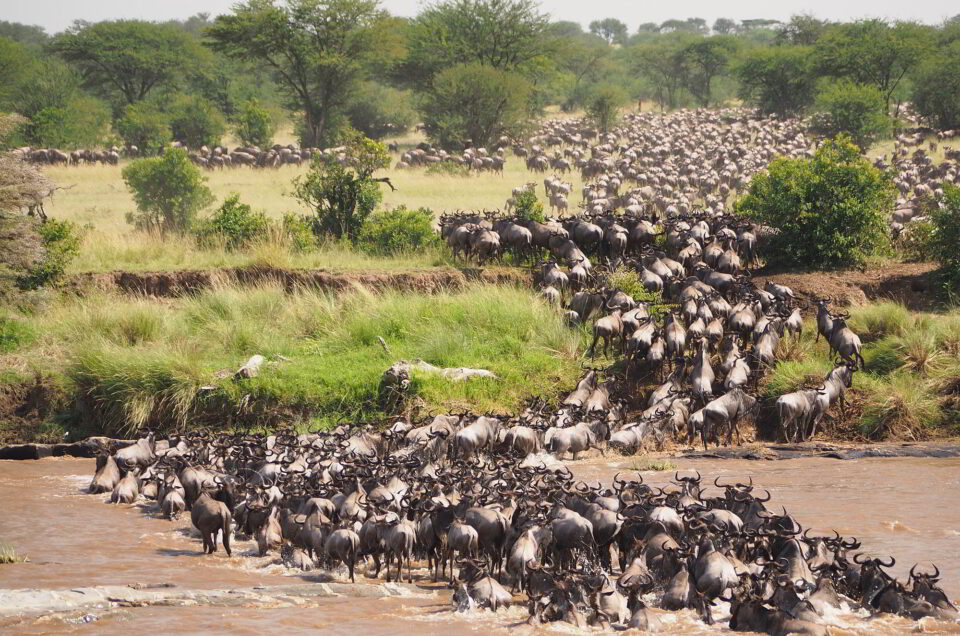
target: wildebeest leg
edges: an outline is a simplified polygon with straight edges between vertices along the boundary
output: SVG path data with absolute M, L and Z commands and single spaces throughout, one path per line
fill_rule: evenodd
M 348 563 L 349 571 L 351 582 L 355 582 L 355 570 L 356 556 L 355 551 L 351 549 L 348 555 Z
M 223 546 L 229 558 L 232 554 L 230 544 L 230 522 L 229 518 L 224 520 L 223 529 L 223 540 L 222 538 Z

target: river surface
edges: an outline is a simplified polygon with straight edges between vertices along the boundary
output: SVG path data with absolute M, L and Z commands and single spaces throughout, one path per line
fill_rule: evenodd
M 290 571 L 283 567 L 275 554 L 258 558 L 253 542 L 235 541 L 233 559 L 222 553 L 205 557 L 188 517 L 172 523 L 155 515 L 149 504 L 107 505 L 107 495 L 87 495 L 84 491 L 94 471 L 94 460 L 56 458 L 37 461 L 0 461 L 0 539 L 31 559 L 26 563 L 0 565 L 0 598 L 3 588 L 68 588 L 98 585 L 169 584 L 188 589 L 218 589 L 345 579 L 345 571 L 326 573 Z M 864 552 L 880 556 L 894 555 L 898 562 L 890 571 L 905 581 L 909 568 L 918 561 L 925 570 L 934 561 L 942 571 L 942 585 L 952 599 L 960 598 L 960 459 L 866 459 L 845 461 L 817 458 L 768 462 L 741 460 L 673 460 L 679 470 L 698 469 L 706 483 L 719 475 L 722 481 L 754 479 L 756 485 L 770 490 L 774 498 L 766 505 L 777 512 L 782 504 L 802 524 L 820 533 L 836 531 L 862 540 Z M 132 630 L 187 634 L 283 632 L 285 636 L 312 633 L 390 635 L 415 632 L 420 636 L 449 636 L 456 633 L 528 634 L 581 632 L 568 624 L 554 624 L 535 628 L 522 624 L 528 615 L 524 606 L 511 608 L 495 615 L 485 610 L 461 614 L 450 611 L 450 590 L 430 583 L 421 569 L 422 584 L 406 598 L 320 598 L 272 607 L 158 607 L 112 608 L 37 618 L 0 617 L 0 634 L 130 634 Z M 853 612 L 828 617 L 837 634 L 895 634 L 918 631 L 918 624 L 891 616 L 872 620 Z M 617 456 L 569 463 L 577 478 L 608 483 L 618 470 L 632 476 L 635 459 Z M 705 626 L 688 612 L 661 614 L 669 633 L 715 633 L 726 628 Z M 925 621 L 921 628 L 925 633 L 960 633 L 959 625 Z M 674 472 L 642 472 L 646 483 L 666 486 Z

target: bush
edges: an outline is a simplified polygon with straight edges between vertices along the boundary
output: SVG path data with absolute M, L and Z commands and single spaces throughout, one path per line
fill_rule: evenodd
M 367 82 L 362 85 L 348 107 L 346 113 L 352 127 L 372 139 L 380 139 L 388 135 L 397 135 L 406 132 L 416 120 L 416 114 L 413 110 L 409 91 L 402 91 L 373 82 Z
M 895 239 L 894 246 L 901 254 L 905 260 L 916 261 L 926 261 L 930 259 L 931 247 L 935 229 L 933 223 L 927 220 L 909 222 Z
M 944 290 L 949 295 L 954 295 L 960 293 L 960 252 L 957 247 L 960 243 L 960 188 L 944 183 L 944 199 L 941 207 L 932 207 L 930 214 L 933 227 L 931 240 L 929 244 L 930 254 L 941 265 L 940 274 Z
M 32 290 L 50 284 L 56 284 L 62 277 L 67 267 L 79 252 L 82 236 L 76 225 L 69 221 L 62 221 L 55 219 L 49 219 L 37 227 L 44 249 L 44 253 L 42 259 L 22 272 L 16 279 L 16 283 L 19 288 L 25 290 Z
M 252 145 L 260 147 L 269 147 L 272 143 L 274 128 L 269 112 L 261 106 L 256 99 L 251 99 L 242 105 L 234 120 L 235 133 L 244 145 Z
M 228 250 L 232 250 L 246 247 L 255 241 L 265 239 L 269 230 L 269 223 L 263 212 L 254 212 L 251 206 L 240 202 L 239 194 L 235 193 L 226 199 L 210 218 L 200 221 L 195 228 L 194 232 L 200 245 L 207 247 L 222 243 Z
M 514 198 L 514 215 L 520 218 L 539 222 L 543 222 L 546 220 L 543 203 L 539 201 L 535 192 L 526 190 Z
M 226 130 L 226 124 L 223 116 L 212 103 L 201 97 L 196 96 L 180 95 L 174 99 L 170 109 L 169 122 L 173 138 L 191 148 L 199 148 L 204 145 L 209 146 L 217 145 Z
M 283 233 L 289 242 L 292 249 L 296 252 L 306 252 L 311 251 L 317 248 L 319 244 L 317 237 L 313 231 L 313 224 L 310 218 L 297 215 L 292 213 L 287 213 L 283 218 L 281 226 Z
M 116 124 L 116 130 L 126 144 L 137 146 L 141 154 L 148 155 L 160 152 L 172 138 L 172 134 L 168 117 L 155 106 L 145 102 L 140 102 L 126 107 L 123 117 Z
M 434 215 L 432 210 L 424 208 L 409 210 L 403 205 L 391 210 L 378 213 L 366 218 L 357 240 L 357 245 L 364 251 L 375 254 L 386 255 L 427 249 L 439 245 L 440 239 L 433 227 Z
M 383 144 L 361 136 L 356 136 L 349 143 L 346 152 L 350 158 L 349 165 L 344 166 L 333 157 L 329 157 L 318 153 L 312 162 L 309 172 L 294 180 L 295 197 L 302 203 L 315 210 L 314 231 L 316 235 L 330 235 L 338 239 L 346 238 L 354 240 L 367 217 L 373 212 L 381 198 L 379 183 L 387 180 L 372 177 L 374 172 L 389 165 L 389 156 Z
M 921 67 L 914 78 L 913 87 L 913 101 L 917 112 L 930 120 L 933 125 L 944 130 L 960 127 L 960 41 L 956 41 L 944 49 Z
M 105 137 L 110 119 L 110 112 L 103 103 L 94 98 L 77 96 L 62 107 L 47 107 L 32 115 L 29 122 L 21 127 L 20 134 L 22 141 L 29 145 L 67 149 L 97 145 Z
M 162 157 L 136 160 L 122 170 L 124 181 L 133 194 L 139 214 L 128 214 L 127 220 L 140 229 L 148 230 L 185 232 L 191 228 L 197 212 L 214 201 L 213 194 L 205 184 L 206 179 L 188 158 L 185 150 L 178 148 L 168 148 Z
M 890 177 L 864 159 L 849 138 L 842 135 L 834 140 L 827 140 L 810 159 L 778 158 L 771 163 L 767 171 L 757 174 L 752 180 L 748 194 L 737 204 L 737 212 L 776 229 L 768 253 L 771 264 L 808 268 L 827 267 L 844 267 L 862 264 L 867 257 L 888 246 L 887 218 L 894 201 L 895 190 Z
M 864 150 L 873 142 L 880 138 L 890 135 L 892 130 L 892 119 L 887 115 L 885 98 L 882 92 L 874 86 L 862 85 L 845 80 L 831 84 L 818 95 L 815 106 L 816 113 L 810 127 L 816 132 L 832 138 L 842 133 L 850 136 L 859 147 Z

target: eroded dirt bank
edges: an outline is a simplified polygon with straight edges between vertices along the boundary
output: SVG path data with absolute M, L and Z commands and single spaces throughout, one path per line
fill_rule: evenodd
M 270 282 L 282 284 L 286 288 L 311 287 L 340 292 L 357 286 L 375 290 L 393 289 L 432 293 L 442 290 L 459 289 L 472 282 L 495 284 L 531 284 L 530 270 L 515 268 L 488 268 L 482 269 L 449 267 L 433 269 L 377 272 L 373 271 L 339 271 L 322 269 L 304 270 L 252 266 L 247 267 L 151 272 L 135 272 L 117 271 L 105 273 L 87 273 L 74 275 L 67 286 L 79 293 L 92 290 L 150 295 L 160 297 L 174 297 L 203 290 L 222 284 L 236 284 L 251 285 Z

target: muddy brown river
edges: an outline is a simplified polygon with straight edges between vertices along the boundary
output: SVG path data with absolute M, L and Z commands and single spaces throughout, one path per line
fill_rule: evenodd
M 31 559 L 26 563 L 0 565 L 0 607 L 6 590 L 29 588 L 62 589 L 103 585 L 166 584 L 185 589 L 223 589 L 347 580 L 344 572 L 301 572 L 285 569 L 274 554 L 259 558 L 253 542 L 236 541 L 233 559 L 222 554 L 204 557 L 188 518 L 172 523 L 153 514 L 149 504 L 107 505 L 105 495 L 87 495 L 84 491 L 94 471 L 94 460 L 48 459 L 39 461 L 0 461 L 0 539 Z M 771 491 L 773 510 L 782 505 L 804 525 L 824 534 L 832 530 L 859 537 L 866 552 L 880 556 L 895 555 L 898 563 L 890 570 L 904 581 L 911 565 L 936 563 L 943 573 L 942 586 L 954 600 L 960 595 L 960 459 L 867 459 L 844 461 L 819 458 L 764 462 L 741 460 L 674 460 L 680 470 L 697 468 L 704 477 L 743 481 L 752 475 L 756 484 Z M 279 600 L 270 606 L 239 606 L 103 607 L 48 615 L 0 616 L 0 634 L 123 634 L 152 632 L 257 634 L 274 631 L 290 636 L 309 633 L 391 635 L 414 632 L 421 636 L 472 633 L 534 634 L 584 631 L 562 623 L 533 628 L 524 624 L 526 609 L 522 605 L 493 614 L 488 611 L 451 612 L 449 589 L 429 583 L 425 571 L 420 572 L 422 582 L 398 598 L 341 597 Z M 896 634 L 918 631 L 917 623 L 893 617 L 872 619 L 851 610 L 827 618 L 835 634 Z M 634 459 L 617 457 L 585 460 L 568 464 L 579 479 L 609 483 L 616 471 L 629 471 Z M 726 630 L 723 626 L 707 627 L 688 612 L 663 612 L 667 633 L 713 633 Z M 919 627 L 926 633 L 960 633 L 960 625 L 924 621 Z M 642 473 L 648 484 L 665 485 L 674 473 Z M 382 582 L 365 579 L 371 586 Z

